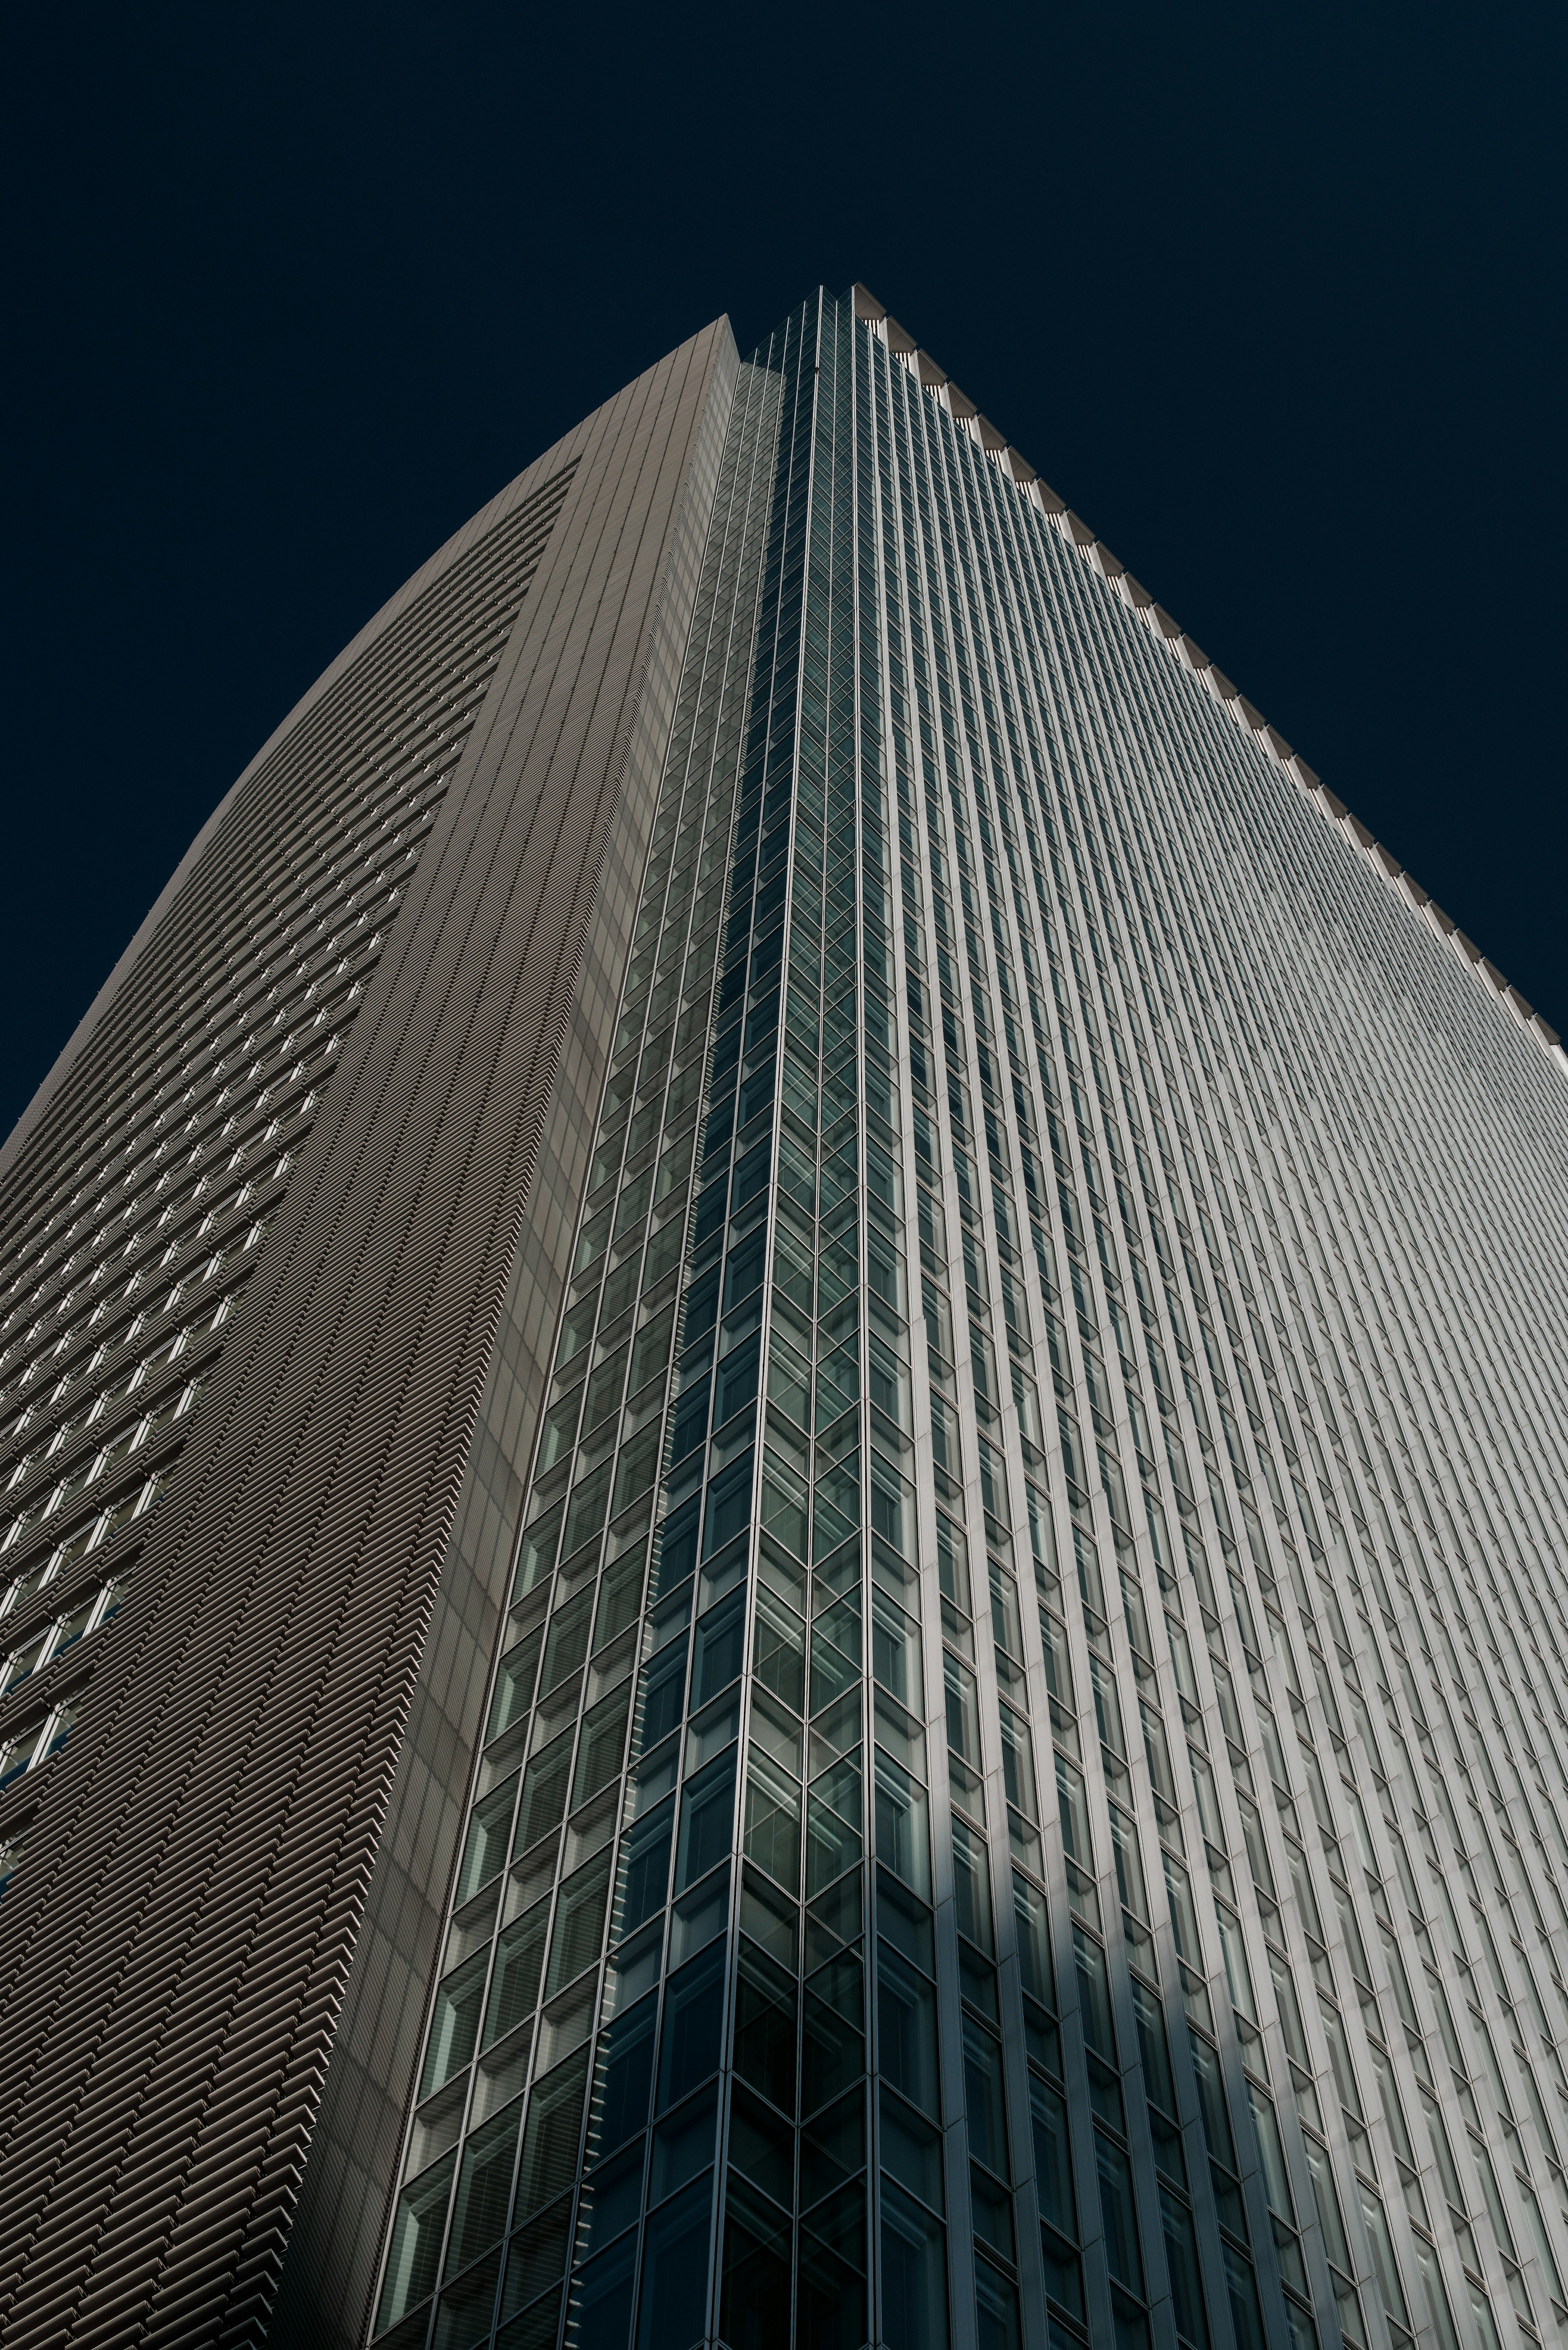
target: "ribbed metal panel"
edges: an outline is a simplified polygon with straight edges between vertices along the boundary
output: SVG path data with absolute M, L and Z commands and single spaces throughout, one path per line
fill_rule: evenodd
M 295 2225 L 288 2324 L 302 2340 L 362 2335 L 478 1724 L 477 1708 L 527 1449 L 605 1064 L 691 594 L 690 539 L 704 529 L 702 454 L 722 434 L 735 359 L 722 321 L 670 356 L 548 453 L 416 578 L 325 679 L 207 827 L 1 1160 L 0 1243 L 25 1253 L 164 1027 L 223 984 L 223 955 L 253 918 L 258 876 L 279 892 L 317 809 L 356 792 L 353 751 L 378 697 L 396 699 L 448 589 L 537 497 L 552 509 L 536 573 L 336 1060 L 113 1627 L 98 1636 L 69 1746 L 0 1799 L 0 1835 L 26 1822 L 26 1856 L 0 1908 L 1 2325 L 11 2343 L 254 2341 L 264 2334 Z

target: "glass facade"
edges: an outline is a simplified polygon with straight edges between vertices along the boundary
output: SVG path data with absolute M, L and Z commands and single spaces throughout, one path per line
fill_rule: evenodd
M 400 2350 L 646 2350 L 1077 2345 L 1382 2350 L 1551 2342 L 1568 2320 L 1568 2126 L 1563 1584 L 1563 1079 L 1533 1039 L 1181 660 L 1149 609 L 890 322 L 815 296 L 740 369 L 666 765 L 379 2293 L 377 2337 Z

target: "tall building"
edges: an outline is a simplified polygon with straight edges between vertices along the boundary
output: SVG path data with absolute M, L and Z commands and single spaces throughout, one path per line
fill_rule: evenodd
M 200 835 L 0 1159 L 0 2330 L 7 2345 L 379 2344 L 386 2350 L 1536 2350 L 1568 2327 L 1568 1645 L 1564 1539 L 1568 1067 L 1553 1034 L 872 297 L 814 296 L 743 363 L 721 320 L 584 422 L 444 547 L 326 673 Z

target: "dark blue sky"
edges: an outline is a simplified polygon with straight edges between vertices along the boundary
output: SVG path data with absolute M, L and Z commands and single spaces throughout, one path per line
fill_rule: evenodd
M 1564 623 L 1563 16 L 1548 7 L 881 9 L 544 11 L 404 0 L 259 8 L 39 11 L 10 51 L 6 785 L 11 884 L 1 936 L 6 1021 L 0 1133 L 21 1110 L 202 818 L 294 701 L 383 599 L 474 508 L 580 416 L 720 310 L 748 348 L 815 283 L 866 282 L 1551 1021 L 1568 1029 L 1560 695 Z

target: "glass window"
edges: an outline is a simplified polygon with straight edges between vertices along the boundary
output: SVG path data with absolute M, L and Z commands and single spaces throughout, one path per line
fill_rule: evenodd
M 889 2350 L 946 2350 L 949 2341 L 944 2230 L 935 2219 L 884 2176 L 881 2188 L 881 2281 L 883 2339 Z
M 1130 2167 L 1126 2150 L 1097 2128 L 1095 2132 L 1095 2148 L 1107 2261 L 1113 2278 L 1141 2297 L 1144 2291 Z
M 750 1523 L 754 1456 L 750 1449 L 715 1479 L 709 1489 L 702 1554 L 708 1558 Z
M 683 2104 L 659 2124 L 654 2135 L 648 2194 L 650 2206 L 660 2201 L 712 2163 L 718 2106 L 717 2085 L 711 2085 Z
M 1015 1924 L 1021 1981 L 1023 1991 L 1054 2011 L 1055 2005 L 1045 1895 L 1015 1870 L 1012 1877 Z
M 723 2339 L 736 2350 L 792 2350 L 791 2230 L 789 2220 L 732 2170 L 728 2177 L 721 2327 Z M 793 2192 L 793 2152 L 782 2185 L 781 2199 L 787 2206 Z M 737 2125 L 732 2122 L 732 2154 Z
M 683 1797 L 676 1876 L 676 1891 L 684 1890 L 731 1851 L 733 1827 L 736 1752 L 732 1747 L 701 1772 L 686 1787 Z
M 1222 2238 L 1221 2244 L 1231 2309 L 1238 2350 L 1267 2350 L 1255 2276 L 1251 2260 L 1232 2243 Z
M 1008 1801 L 1033 1821 L 1039 1817 L 1031 1733 L 1026 1722 L 1004 1702 L 999 1702 L 1003 1773 Z
M 571 1806 L 575 1812 L 618 1775 L 625 1749 L 627 1720 L 632 1697 L 629 1679 L 586 1714 L 579 1745 Z
M 936 1987 L 885 1941 L 877 1945 L 877 2018 L 879 2068 L 883 2078 L 935 2121 L 941 2118 L 937 2049 Z
M 595 2142 L 597 2155 L 607 2155 L 643 2126 L 647 2118 L 657 2025 L 657 1997 L 650 1995 L 612 2021 L 600 2037 L 597 2082 Z
M 632 2232 L 582 2269 L 573 2282 L 567 2333 L 576 2350 L 626 2350 L 632 2315 L 638 2248 L 638 2237 Z M 552 2311 L 548 2323 L 549 2338 L 554 2340 L 555 2318 Z M 534 2338 L 541 2339 L 545 2329 L 542 2325 Z M 640 2159 L 638 2168 L 638 2185 L 641 2185 Z
M 667 1987 L 659 2077 L 658 2108 L 661 2113 L 682 2098 L 718 2066 L 722 2017 L 726 1947 L 719 1942 L 671 1976 Z
M 786 2115 L 794 2116 L 795 2106 L 797 1985 L 794 1975 L 743 1940 L 737 1971 L 734 2071 Z M 746 1915 L 747 1926 L 764 1920 Z
M 745 1854 L 793 1893 L 798 1892 L 800 1856 L 801 1791 L 795 1781 L 754 1747 L 749 1759 L 746 1798 Z
M 1031 2074 L 1030 2080 L 1031 2108 L 1038 2200 L 1042 2218 L 1074 2241 L 1078 2233 L 1066 2107 L 1064 2096 Z
M 1017 2290 L 1012 2282 L 983 2257 L 977 2257 L 975 2270 L 978 2350 L 1019 2350 L 1021 2336 Z
M 558 1897 L 546 1993 L 549 1999 L 599 1958 L 610 1879 L 611 1854 L 607 1848 L 563 1882 Z
M 577 2174 L 588 2056 L 585 2047 L 535 2084 L 528 2105 L 514 2218 L 520 2224 L 569 2187 Z
M 616 1917 L 616 1932 L 621 1936 L 628 1935 L 664 1904 L 668 1889 L 674 1823 L 674 1800 L 672 1796 L 633 1822 L 622 1838 L 619 1890 Z
M 721 1429 L 734 1414 L 754 1401 L 757 1393 L 760 1360 L 760 1337 L 755 1335 L 719 1361 L 712 1417 L 714 1429 Z
M 1011 2178 L 1001 2043 L 973 2015 L 966 2013 L 963 2019 L 963 2054 L 967 2115 L 971 2152 L 1002 2178 Z
M 425 2065 L 420 2091 L 421 2097 L 428 2096 L 468 2064 L 474 2050 L 490 1953 L 487 1946 L 442 1980 L 437 1991 Z
M 454 1900 L 460 1907 L 495 1875 L 504 1861 L 518 1781 L 514 1773 L 512 1778 L 482 1800 L 472 1814 Z
M 453 2276 L 500 2239 L 504 2227 L 522 2114 L 520 2098 L 470 2137 L 464 2148 L 445 2264 L 446 2276 Z M 576 2126 L 572 2130 L 572 2155 L 576 2156 Z
M 666 1645 L 643 1669 L 638 1714 L 638 1743 L 639 1752 L 650 1752 L 680 1721 L 683 1709 L 689 1635 L 683 1630 L 678 1640 Z
M 691 1704 L 695 1710 L 735 1679 L 741 1670 L 744 1647 L 746 1592 L 743 1587 L 732 1593 L 699 1620 L 694 1636 L 694 1657 Z
M 537 1625 L 502 1659 L 486 1737 L 493 1740 L 522 1720 L 531 1704 L 544 1628 Z
M 962 1820 L 953 1819 L 955 1912 L 958 1928 L 989 1957 L 994 1954 L 991 1901 L 989 1856 L 985 1844 Z
M 711 2175 L 705 2175 L 652 2215 L 646 2227 L 637 2350 L 687 2350 L 704 2337 L 707 2322 L 708 2257 L 712 2189 Z
M 930 1888 L 927 1794 L 919 1782 L 879 1747 L 875 1750 L 875 1790 L 877 1849 L 878 1857 L 922 1898 L 929 1899 Z
M 378 2315 L 378 2332 L 387 2330 L 433 2291 L 446 2220 L 450 2188 L 458 2158 L 455 2148 L 401 2192 L 394 2219 L 389 2259 Z
M 1101 1945 L 1075 1921 L 1073 1929 L 1074 1953 L 1085 2039 L 1089 2050 L 1114 2066 L 1116 2059 L 1106 1956 Z
M 490 2046 L 533 2012 L 542 1970 L 550 1916 L 550 1904 L 547 1897 L 504 1929 L 497 1946 L 483 2044 Z
M 524 1775 L 514 1846 L 515 1854 L 526 1851 L 560 1821 L 565 1811 L 576 1728 L 570 1728 L 533 1758 Z M 470 1840 L 475 1834 L 485 1806 L 477 1808 Z
M 1161 2213 L 1175 2320 L 1179 2335 L 1197 2350 L 1208 2350 L 1209 2338 L 1192 2212 L 1182 2199 L 1163 2186 L 1160 2191 Z
M 1381 2199 L 1364 2182 L 1360 2182 L 1360 2204 L 1373 2255 L 1374 2264 L 1386 2313 L 1394 2323 L 1408 2331 L 1409 2318 Z
M 805 1991 L 803 2024 L 801 2104 L 803 2114 L 813 2114 L 851 2085 L 865 2070 L 865 2041 L 861 2022 L 863 2012 L 863 1967 L 857 1951 L 843 1951 L 812 1978 Z
M 872 1669 L 876 1679 L 903 1704 L 923 1716 L 923 1675 L 919 1625 L 898 1606 L 877 1583 L 872 1592 Z
M 884 2078 L 880 2092 L 879 2148 L 884 2172 L 890 2172 L 902 2186 L 940 2214 L 945 2208 L 941 2135 L 894 2094 Z

